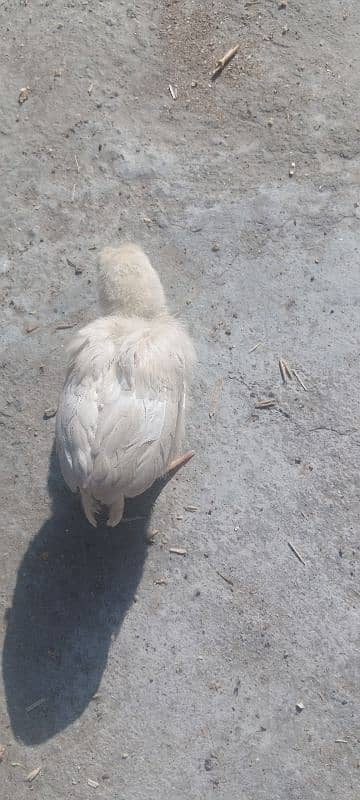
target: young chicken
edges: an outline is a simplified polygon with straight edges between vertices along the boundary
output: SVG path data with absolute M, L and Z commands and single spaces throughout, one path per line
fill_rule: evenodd
M 105 248 L 99 258 L 99 292 L 103 316 L 86 326 L 75 335 L 69 346 L 69 365 L 57 412 L 56 425 L 57 448 L 63 477 L 72 491 L 80 490 L 83 508 L 87 518 L 93 526 L 97 525 L 96 515 L 102 505 L 108 508 L 107 526 L 115 527 L 122 519 L 125 498 L 138 496 L 151 486 L 156 479 L 186 463 L 193 456 L 192 451 L 178 458 L 184 430 L 185 401 L 195 355 L 193 346 L 182 324 L 169 313 L 159 276 L 144 253 L 137 245 L 129 243 L 116 248 Z

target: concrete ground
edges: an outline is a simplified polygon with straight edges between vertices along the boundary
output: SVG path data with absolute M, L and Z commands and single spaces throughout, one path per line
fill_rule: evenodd
M 358 522 L 359 518 L 359 354 L 360 8 L 358 0 L 289 0 L 285 9 L 272 0 L 100 1 L 11 0 L 1 3 L 1 99 L 0 273 L 3 316 L 0 401 L 2 524 L 0 545 L 3 654 L 0 717 L 1 798 L 101 800 L 358 800 L 360 795 Z M 90 529 L 59 475 L 53 450 L 54 411 L 64 374 L 64 349 L 75 325 L 96 317 L 96 257 L 100 247 L 127 237 L 141 242 L 160 272 L 172 306 L 189 324 L 199 355 L 188 420 L 187 439 L 197 456 L 153 502 L 149 497 L 127 510 L 128 517 L 142 517 L 111 532 Z M 218 58 L 239 41 L 239 55 L 211 87 L 208 80 Z M 296 370 L 306 389 L 294 378 L 283 384 L 277 362 L 280 357 Z M 19 91 L 27 86 L 28 99 L 18 104 Z M 186 556 L 169 553 L 170 547 L 185 548 Z M 264 398 L 274 400 L 271 408 L 257 407 Z M 179 94 L 172 100 L 169 83 Z

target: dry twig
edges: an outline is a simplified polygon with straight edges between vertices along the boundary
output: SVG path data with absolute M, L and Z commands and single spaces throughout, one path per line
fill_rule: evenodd
M 232 48 L 228 51 L 226 53 L 221 59 L 219 59 L 213 72 L 211 78 L 212 82 L 216 80 L 222 72 L 223 70 L 230 62 L 235 56 L 239 50 L 241 44 L 237 44 Z

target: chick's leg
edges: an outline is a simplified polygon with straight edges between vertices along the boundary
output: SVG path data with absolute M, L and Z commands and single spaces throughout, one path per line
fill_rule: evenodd
M 170 477 L 176 474 L 179 469 L 186 464 L 192 459 L 194 455 L 194 451 L 188 451 L 183 455 L 175 459 L 169 464 L 166 475 Z

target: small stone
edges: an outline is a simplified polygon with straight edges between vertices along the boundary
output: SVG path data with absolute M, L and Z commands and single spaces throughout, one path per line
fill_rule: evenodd
M 48 408 L 50 409 L 45 410 L 43 414 L 43 419 L 46 420 L 50 419 L 56 416 L 57 410 L 56 408 Z
M 298 703 L 297 701 L 295 708 L 297 713 L 301 713 L 304 709 L 304 705 L 300 700 Z
M 21 105 L 25 102 L 26 102 L 29 96 L 30 88 L 28 87 L 23 87 L 20 91 L 18 99 L 19 104 Z
M 220 246 L 219 243 L 215 242 L 214 242 L 211 249 L 212 249 L 213 252 L 218 252 L 220 250 Z

